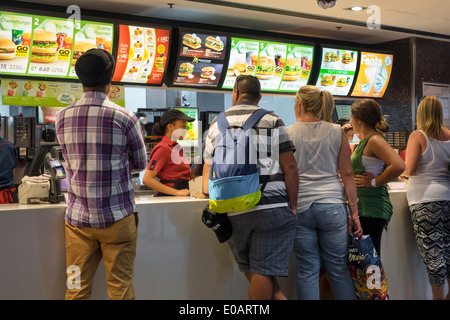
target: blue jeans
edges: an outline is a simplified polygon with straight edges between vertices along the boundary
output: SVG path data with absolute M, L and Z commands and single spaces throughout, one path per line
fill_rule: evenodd
M 334 299 L 345 300 L 351 300 L 356 299 L 355 289 L 352 282 L 347 264 L 348 258 L 348 213 L 346 205 L 342 203 L 331 204 L 325 203 L 313 203 L 310 208 L 303 212 L 297 214 L 297 219 L 296 235 L 294 245 L 294 250 L 296 262 L 297 280 L 297 299 L 304 300 L 319 300 L 319 283 L 320 261 L 321 256 L 332 284 Z

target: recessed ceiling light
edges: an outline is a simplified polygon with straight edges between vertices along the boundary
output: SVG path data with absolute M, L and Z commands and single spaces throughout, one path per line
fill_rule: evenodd
M 357 12 L 367 9 L 367 7 L 355 6 L 354 7 L 346 8 L 343 10 L 348 10 Z

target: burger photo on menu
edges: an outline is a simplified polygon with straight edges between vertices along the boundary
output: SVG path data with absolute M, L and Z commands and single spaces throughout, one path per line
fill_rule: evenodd
M 202 41 L 195 33 L 193 34 L 185 34 L 183 37 L 183 44 L 193 49 L 197 49 L 201 47 Z
M 324 57 L 324 61 L 329 62 L 339 61 L 340 58 L 339 57 L 335 52 L 326 52 Z
M 13 41 L 9 40 L 5 38 L 0 38 L 0 59 L 3 60 L 8 60 L 13 59 L 15 58 L 16 46 Z
M 90 42 L 84 41 L 76 41 L 75 43 L 73 56 L 72 59 L 72 66 L 74 66 L 78 58 L 88 50 L 94 48 L 96 48 L 96 45 Z
M 301 73 L 300 60 L 295 58 L 288 58 L 285 64 L 283 80 L 288 81 L 294 81 L 298 79 Z
M 264 80 L 269 79 L 273 76 L 274 72 L 274 67 L 275 65 L 273 60 L 269 58 L 265 57 L 260 57 L 259 60 L 256 72 L 256 77 L 259 79 Z
M 32 62 L 45 63 L 49 63 L 53 62 L 56 58 L 57 51 L 58 45 L 56 41 L 57 37 L 55 33 L 48 31 L 40 29 L 36 29 L 33 34 L 32 51 L 30 61 Z
M 210 66 L 202 68 L 201 73 L 201 77 L 204 78 L 208 78 L 214 80 L 215 80 L 215 68 Z
M 342 63 L 347 64 L 348 64 L 354 61 L 354 59 L 353 59 L 351 54 L 349 53 L 344 53 L 342 56 Z
M 334 84 L 334 83 L 331 76 L 323 76 L 321 80 L 321 85 L 326 86 L 330 86 Z
M 218 51 L 222 51 L 224 49 L 224 45 L 222 41 L 219 37 L 213 38 L 215 37 L 209 36 L 205 39 L 205 47 Z
M 344 87 L 348 85 L 347 79 L 345 78 L 339 78 L 336 83 L 336 86 L 339 87 Z
M 192 75 L 194 69 L 194 65 L 190 63 L 181 63 L 179 69 L 178 75 L 182 77 L 188 77 Z

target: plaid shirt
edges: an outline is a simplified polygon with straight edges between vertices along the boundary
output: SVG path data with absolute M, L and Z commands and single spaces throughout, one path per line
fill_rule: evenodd
M 56 121 L 56 129 L 57 137 L 61 145 L 64 158 L 67 162 L 67 176 L 69 181 L 68 198 L 68 206 L 66 212 L 66 220 L 69 224 L 78 227 L 105 228 L 126 217 L 136 211 L 132 181 L 132 174 L 146 169 L 146 153 L 140 123 L 132 112 L 111 102 L 104 93 L 100 92 L 89 91 L 84 93 L 81 99 L 59 112 Z

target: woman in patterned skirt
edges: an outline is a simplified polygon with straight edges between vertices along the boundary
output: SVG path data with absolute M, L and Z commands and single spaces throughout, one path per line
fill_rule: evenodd
M 414 229 L 419 250 L 425 264 L 432 289 L 433 299 L 450 299 L 450 294 L 444 295 L 445 280 L 450 286 L 450 130 L 445 127 L 443 121 L 443 111 L 441 103 L 436 97 L 430 96 L 422 99 L 417 110 L 417 130 L 410 134 L 406 151 L 406 172 L 410 177 L 408 182 L 407 193 L 408 204 L 411 212 Z

